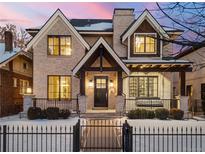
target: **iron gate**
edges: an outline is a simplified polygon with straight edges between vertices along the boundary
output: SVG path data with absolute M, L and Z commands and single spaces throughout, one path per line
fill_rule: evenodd
M 87 119 L 82 121 L 81 122 L 81 144 L 80 142 L 81 151 L 104 151 L 102 152 L 109 151 L 115 151 L 120 152 L 118 151 L 123 151 L 123 144 L 122 140 L 123 132 L 123 126 L 120 120 L 118 119 L 114 119 L 110 120 L 108 119 L 104 120 L 94 119 Z

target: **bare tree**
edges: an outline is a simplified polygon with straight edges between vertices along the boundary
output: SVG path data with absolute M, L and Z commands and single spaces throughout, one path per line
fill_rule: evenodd
M 0 40 L 4 40 L 5 39 L 4 36 L 5 31 L 11 31 L 13 35 L 13 39 L 14 43 L 17 47 L 21 48 L 21 49 L 25 47 L 26 43 L 29 41 L 30 37 L 28 33 L 23 29 L 21 28 L 18 30 L 16 26 L 17 25 L 11 24 L 7 24 L 4 26 L 0 26 Z
M 180 48 L 179 52 L 183 51 L 186 47 L 196 48 L 205 46 L 205 3 L 188 2 L 184 3 L 178 2 L 170 3 L 157 3 L 157 5 L 159 9 L 159 11 L 161 11 L 163 15 L 163 17 L 167 18 L 173 22 L 175 26 L 175 27 L 172 28 L 176 28 L 183 29 L 184 31 L 183 35 L 182 35 L 175 40 L 173 41 L 165 38 L 164 42 L 165 41 L 171 42 L 175 44 L 181 45 L 181 50 Z

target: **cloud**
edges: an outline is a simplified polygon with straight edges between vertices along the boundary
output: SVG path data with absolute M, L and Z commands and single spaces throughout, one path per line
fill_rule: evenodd
M 20 13 L 12 9 L 6 5 L 4 4 L 0 4 L 0 22 L 7 22 L 24 25 L 27 26 L 25 25 L 30 25 L 32 24 L 32 20 L 27 17 L 27 16 L 22 13 Z

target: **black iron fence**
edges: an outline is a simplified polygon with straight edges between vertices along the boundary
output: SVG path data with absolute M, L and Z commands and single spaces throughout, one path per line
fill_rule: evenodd
M 159 108 L 165 108 L 169 110 L 173 108 L 177 108 L 178 107 L 179 99 L 157 99 L 141 98 L 126 98 L 125 101 L 124 109 L 126 113 L 127 112 L 134 109 L 141 108 L 153 110 Z
M 122 139 L 122 132 L 123 134 L 122 128 L 122 124 L 120 120 L 119 119 L 113 120 L 105 119 L 107 120 L 93 119 L 89 119 L 81 121 L 81 150 L 84 151 L 101 151 L 105 152 L 117 151 L 121 151 L 123 150 Z
M 40 107 L 42 109 L 47 109 L 49 107 L 58 107 L 60 109 L 68 109 L 72 111 L 76 111 L 77 112 L 79 108 L 78 103 L 78 98 L 74 98 L 66 100 L 53 99 L 41 98 L 33 98 L 33 106 L 36 107 Z
M 189 112 L 190 110 L 193 114 L 194 115 L 205 115 L 205 100 L 199 99 L 190 99 L 189 102 Z
M 124 127 L 124 131 L 126 132 L 124 138 L 126 138 L 124 141 L 125 146 L 124 147 L 125 151 L 142 152 L 200 152 L 205 151 L 205 145 L 204 147 L 205 139 L 205 135 L 202 131 L 202 127 L 151 127 L 132 127 L 128 125 L 130 124 L 125 124 Z
M 75 146 L 80 142 L 78 141 L 79 135 L 79 121 L 76 125 L 72 126 L 11 126 L 3 125 L 5 126 L 0 126 L 0 151 L 3 152 L 64 152 L 79 151 L 79 147 Z

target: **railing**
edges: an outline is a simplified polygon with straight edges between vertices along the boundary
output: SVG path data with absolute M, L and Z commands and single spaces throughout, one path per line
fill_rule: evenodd
M 126 98 L 125 101 L 125 112 L 127 112 L 131 110 L 139 108 L 154 110 L 158 108 L 165 108 L 169 110 L 173 108 L 178 108 L 179 99 L 153 99 L 145 98 L 141 99 L 137 98 Z
M 49 107 L 58 107 L 60 109 L 68 109 L 75 112 L 78 112 L 79 107 L 78 104 L 78 98 L 74 98 L 67 100 L 62 100 L 54 99 L 50 100 L 46 98 L 33 98 L 33 106 L 36 107 L 40 107 L 42 109 L 47 109 Z
M 72 126 L 18 126 L 0 126 L 0 152 L 66 152 L 79 151 L 79 140 L 77 140 L 79 137 L 79 121 L 76 125 Z
M 190 110 L 193 114 L 194 115 L 201 115 L 205 114 L 205 100 L 197 99 L 190 99 L 189 102 L 189 112 Z
M 204 129 L 201 127 L 192 127 L 194 126 L 180 127 L 177 126 L 173 127 L 169 126 L 165 127 L 150 126 L 146 127 L 138 126 L 129 126 L 131 125 L 125 123 L 123 127 L 124 132 L 124 151 L 143 152 L 200 152 L 205 151 L 205 147 L 204 144 L 205 140 L 205 136 Z

